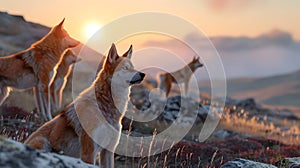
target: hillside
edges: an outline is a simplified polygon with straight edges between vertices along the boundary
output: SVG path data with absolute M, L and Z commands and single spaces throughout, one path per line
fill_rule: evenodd
M 258 101 L 262 103 L 274 105 L 293 106 L 300 106 L 300 71 L 284 75 L 277 76 L 258 79 L 253 79 L 249 81 L 242 81 L 236 80 L 228 81 L 228 93 L 234 97 L 237 98 L 245 97 L 246 94 L 249 97 L 254 97 Z
M 231 79 L 227 80 L 227 92 L 229 97 L 241 99 L 247 97 L 252 97 L 258 102 L 263 104 L 270 105 L 278 107 L 291 108 L 300 108 L 300 71 L 282 75 L 262 78 L 243 78 Z M 201 82 L 200 85 L 202 91 L 209 92 L 209 82 Z
M 46 34 L 49 32 L 50 28 L 39 24 L 26 21 L 23 16 L 13 15 L 11 15 L 5 12 L 0 12 L 0 55 L 7 55 L 24 49 L 29 47 L 31 44 L 40 39 Z

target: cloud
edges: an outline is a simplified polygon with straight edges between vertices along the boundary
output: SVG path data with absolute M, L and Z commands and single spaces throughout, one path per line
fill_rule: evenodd
M 261 77 L 277 75 L 299 70 L 300 54 L 300 41 L 295 41 L 290 33 L 278 30 L 273 30 L 253 38 L 247 37 L 211 37 L 210 39 L 221 57 L 227 77 L 231 78 L 242 77 Z M 213 51 L 208 40 L 204 38 L 202 39 L 197 39 L 195 35 L 192 33 L 185 37 L 184 41 L 187 41 L 201 49 L 201 57 L 209 58 L 215 51 Z M 144 45 L 154 45 L 159 46 L 168 50 L 170 49 L 178 51 L 182 57 L 192 56 L 191 50 L 184 48 L 180 43 L 169 40 L 167 41 L 149 41 Z M 205 73 L 202 70 L 201 73 Z M 204 76 L 206 74 L 200 74 Z
M 223 52 L 227 52 L 245 50 L 250 50 L 255 49 L 264 48 L 268 46 L 283 47 L 287 47 L 292 46 L 297 43 L 293 38 L 291 34 L 290 33 L 275 29 L 267 33 L 258 36 L 253 38 L 247 37 L 232 37 L 228 36 L 216 37 L 211 37 L 210 39 L 217 49 Z M 193 43 L 198 43 L 198 47 L 202 47 L 203 41 L 195 38 L 196 37 L 192 32 L 191 34 L 187 35 L 185 39 L 186 40 Z
M 206 0 L 207 3 L 210 8 L 216 11 L 232 10 L 241 9 L 246 8 L 244 7 L 248 7 L 256 0 Z

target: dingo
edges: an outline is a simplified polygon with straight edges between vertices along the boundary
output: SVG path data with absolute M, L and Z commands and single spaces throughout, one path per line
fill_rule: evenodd
M 62 94 L 67 82 L 67 78 L 68 78 L 72 70 L 72 65 L 81 60 L 79 57 L 78 59 L 74 52 L 70 49 L 67 49 L 63 54 L 62 62 L 59 64 L 56 75 L 51 86 L 51 90 L 50 88 L 52 101 L 51 107 L 53 112 L 57 110 L 61 107 L 62 101 Z
M 40 40 L 33 44 L 27 49 L 18 53 L 0 58 L 0 106 L 9 94 L 11 88 L 24 89 L 33 88 L 35 93 L 35 97 L 36 105 L 43 118 L 46 120 L 50 120 L 52 118 L 51 114 L 50 99 L 50 91 L 49 93 L 50 86 L 56 74 L 56 70 L 58 66 L 62 59 L 61 58 L 62 53 L 68 48 L 75 47 L 80 43 L 78 41 L 70 37 L 67 32 L 63 28 L 64 19 L 60 24 L 52 28 L 50 32 Z
M 84 161 L 88 163 L 95 163 L 97 154 L 100 152 L 100 163 L 101 167 L 108 168 L 114 167 L 114 152 L 119 142 L 122 128 L 121 121 L 126 110 L 129 97 L 129 93 L 131 85 L 139 83 L 143 80 L 145 74 L 135 70 L 130 60 L 132 53 L 132 45 L 129 49 L 123 56 L 118 56 L 117 51 L 114 44 L 113 44 L 96 79 L 91 86 L 80 94 L 70 105 L 66 106 L 64 110 L 52 120 L 46 123 L 30 136 L 24 143 L 35 148 L 58 152 L 62 151 L 67 155 L 75 157 L 79 157 Z M 99 140 L 103 142 L 101 146 L 93 140 Z
M 204 65 L 200 63 L 199 58 L 200 57 L 194 57 L 192 61 L 187 65 L 180 69 L 174 72 L 168 73 L 159 74 L 158 77 L 159 88 L 165 91 L 166 91 L 166 98 L 169 94 L 171 89 L 172 83 L 178 83 L 176 84 L 184 83 L 185 93 L 186 96 L 188 92 L 188 83 L 192 75 L 195 71 L 198 68 L 203 66 Z

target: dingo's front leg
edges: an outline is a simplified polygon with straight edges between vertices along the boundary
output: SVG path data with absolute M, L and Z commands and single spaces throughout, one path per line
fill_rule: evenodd
M 96 158 L 95 156 L 97 155 L 98 151 L 95 151 L 96 149 L 93 141 L 88 134 L 84 131 L 82 131 L 81 139 L 80 140 L 81 148 L 81 152 L 80 156 L 81 160 L 82 160 L 87 163 L 94 164 L 95 164 Z
M 34 98 L 36 106 L 39 113 L 43 119 L 45 121 L 49 120 L 47 118 L 45 109 L 41 93 L 39 88 L 37 87 L 33 87 L 34 96 L 35 100 Z
M 113 168 L 114 166 L 114 153 L 108 150 L 104 149 L 103 149 L 100 154 L 100 162 L 101 168 L 103 167 L 104 168 Z

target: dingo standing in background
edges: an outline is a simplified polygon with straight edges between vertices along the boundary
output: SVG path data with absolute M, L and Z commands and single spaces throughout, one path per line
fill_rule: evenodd
M 188 87 L 189 81 L 192 75 L 196 70 L 196 69 L 201 67 L 204 65 L 200 63 L 199 58 L 200 57 L 194 57 L 192 61 L 188 64 L 182 68 L 174 72 L 168 73 L 163 73 L 158 75 L 158 78 L 159 88 L 165 91 L 166 91 L 166 96 L 167 98 L 169 94 L 173 83 L 181 84 L 182 82 L 184 85 L 185 95 L 187 95 L 188 91 Z
M 35 93 L 35 100 L 37 108 L 44 120 L 49 120 L 52 118 L 51 111 L 50 98 L 51 96 L 49 90 L 52 82 L 56 74 L 56 70 L 58 66 L 62 59 L 61 58 L 62 53 L 68 48 L 75 47 L 80 43 L 78 41 L 70 37 L 66 31 L 63 27 L 64 19 L 61 23 L 51 29 L 49 33 L 42 38 L 42 39 L 31 45 L 31 47 L 25 50 L 18 53 L 0 58 L 0 105 L 2 104 L 9 94 L 10 90 L 13 88 L 20 89 L 24 89 L 33 88 Z
M 101 167 L 108 168 L 114 167 L 114 152 L 119 142 L 122 128 L 121 121 L 126 110 L 129 98 L 129 94 L 131 85 L 139 83 L 143 80 L 145 74 L 135 70 L 130 59 L 132 54 L 132 45 L 129 49 L 123 56 L 118 56 L 117 51 L 113 43 L 101 69 L 92 85 L 84 91 L 69 105 L 58 115 L 53 119 L 46 123 L 30 136 L 25 142 L 25 144 L 38 149 L 44 149 L 50 151 L 63 152 L 67 155 L 75 157 L 79 157 L 84 161 L 88 163 L 95 163 L 97 154 L 100 152 L 100 163 Z M 100 145 L 96 142 L 101 142 L 101 147 Z
M 79 57 L 78 59 L 76 55 L 71 49 L 67 49 L 63 54 L 61 63 L 59 64 L 56 75 L 51 86 L 51 94 L 52 100 L 51 98 L 52 103 L 51 105 L 53 109 L 52 112 L 54 112 L 56 111 L 61 107 L 62 103 L 62 94 L 67 82 L 67 78 L 68 78 L 72 70 L 72 65 L 81 60 Z

